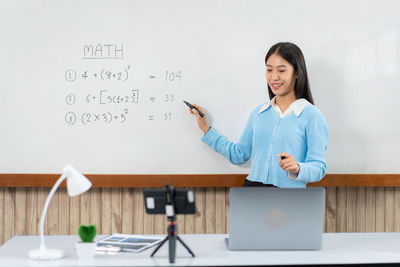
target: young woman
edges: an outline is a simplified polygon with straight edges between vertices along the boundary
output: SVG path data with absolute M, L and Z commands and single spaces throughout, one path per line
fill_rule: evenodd
M 328 128 L 322 112 L 314 104 L 309 85 L 305 61 L 301 50 L 293 43 L 278 43 L 271 47 L 265 58 L 266 70 L 266 76 L 270 101 L 257 107 L 251 114 L 243 133 L 238 143 L 233 143 L 222 136 L 215 130 L 208 125 L 205 117 L 201 117 L 195 109 L 189 109 L 196 117 L 199 128 L 205 133 L 202 140 L 215 150 L 223 155 L 234 164 L 243 164 L 251 157 L 251 170 L 245 181 L 245 186 L 274 186 L 288 188 L 305 187 L 307 183 L 319 181 L 324 177 L 326 168 L 326 154 L 328 138 Z M 205 112 L 200 106 L 194 104 L 200 111 Z

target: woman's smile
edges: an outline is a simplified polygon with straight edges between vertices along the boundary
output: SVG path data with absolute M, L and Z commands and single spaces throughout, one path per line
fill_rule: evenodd
M 283 83 L 271 83 L 273 89 L 276 90 L 277 90 L 282 87 Z

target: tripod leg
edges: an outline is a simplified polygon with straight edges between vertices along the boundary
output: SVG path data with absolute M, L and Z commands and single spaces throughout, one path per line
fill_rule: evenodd
M 169 261 L 170 263 L 174 263 L 175 262 L 176 248 L 176 235 L 173 235 L 169 236 Z
M 161 247 L 168 239 L 168 235 L 165 239 L 164 237 L 164 241 L 163 239 L 162 241 L 156 248 L 152 253 L 151 256 L 152 258 L 155 254 Z
M 179 236 L 176 236 L 178 240 L 187 250 L 194 258 L 195 256 L 194 254 L 190 249 L 183 241 Z

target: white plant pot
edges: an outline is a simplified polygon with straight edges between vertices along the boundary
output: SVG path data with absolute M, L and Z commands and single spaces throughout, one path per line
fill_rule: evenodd
M 80 259 L 93 259 L 95 255 L 96 249 L 96 243 L 94 242 L 77 242 L 76 244 L 76 248 L 79 260 Z

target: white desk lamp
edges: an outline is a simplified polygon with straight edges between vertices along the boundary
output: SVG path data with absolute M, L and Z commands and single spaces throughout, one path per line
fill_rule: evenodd
M 59 249 L 47 249 L 44 243 L 44 227 L 45 219 L 49 204 L 55 192 L 63 180 L 67 178 L 67 188 L 69 196 L 76 196 L 81 194 L 89 190 L 92 185 L 90 181 L 73 167 L 70 165 L 66 165 L 62 171 L 62 175 L 57 181 L 54 185 L 47 198 L 44 206 L 43 211 L 41 218 L 40 231 L 41 244 L 39 249 L 29 251 L 29 257 L 33 259 L 40 260 L 49 260 L 62 258 L 64 255 L 64 251 Z

